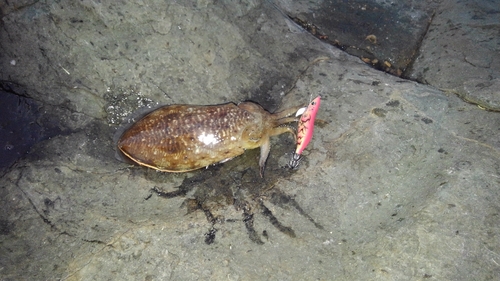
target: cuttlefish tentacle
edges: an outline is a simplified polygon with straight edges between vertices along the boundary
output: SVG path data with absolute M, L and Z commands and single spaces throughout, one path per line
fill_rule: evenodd
M 260 176 L 263 177 L 265 168 L 265 164 L 269 154 L 270 150 L 270 140 L 268 137 L 262 144 L 260 148 L 260 157 L 259 162 L 260 172 Z

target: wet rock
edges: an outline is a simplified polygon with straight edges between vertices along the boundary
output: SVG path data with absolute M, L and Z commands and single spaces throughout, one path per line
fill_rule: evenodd
M 0 266 L 4 279 L 30 279 L 101 280 L 105 279 L 156 280 L 233 279 L 248 280 L 274 279 L 417 280 L 497 279 L 498 217 L 499 139 L 498 116 L 437 89 L 383 73 L 305 32 L 268 2 L 228 3 L 197 1 L 167 4 L 163 1 L 117 3 L 110 1 L 61 1 L 48 6 L 40 2 L 4 15 L 1 45 L 1 80 L 22 84 L 28 96 L 40 102 L 51 118 L 57 116 L 61 127 L 72 130 L 34 145 L 29 155 L 19 160 L 0 178 Z M 290 171 L 285 167 L 295 146 L 291 138 L 275 138 L 268 167 L 269 178 L 260 179 L 256 165 L 257 151 L 249 151 L 232 161 L 200 171 L 180 174 L 162 173 L 115 160 L 114 134 L 135 108 L 170 103 L 214 104 L 247 99 L 259 102 L 268 110 L 308 103 L 311 96 L 322 95 L 315 134 L 298 169 Z M 151 189 L 178 193 L 170 198 L 157 197 Z
M 498 89 L 500 76 L 499 39 L 498 32 L 499 28 L 498 21 L 499 6 L 490 1 L 478 1 L 464 2 L 452 0 L 442 1 L 434 17 L 420 49 L 419 54 L 408 77 L 424 83 L 427 83 L 457 95 L 467 102 L 473 103 L 489 110 L 500 111 L 500 97 Z

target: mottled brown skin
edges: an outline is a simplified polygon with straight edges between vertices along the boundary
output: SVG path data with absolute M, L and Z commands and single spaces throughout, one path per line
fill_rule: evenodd
M 245 149 L 262 148 L 259 163 L 262 175 L 270 149 L 269 137 L 287 132 L 294 134 L 294 130 L 284 124 L 296 121 L 296 117 L 288 117 L 297 111 L 299 107 L 289 109 L 272 115 L 254 102 L 244 102 L 237 105 L 231 103 L 220 105 L 205 106 L 189 105 L 171 105 L 162 107 L 150 113 L 137 122 L 122 135 L 118 142 L 118 147 L 122 153 L 138 164 L 162 171 L 173 172 L 184 172 L 202 168 L 220 162 L 224 162 L 244 153 Z

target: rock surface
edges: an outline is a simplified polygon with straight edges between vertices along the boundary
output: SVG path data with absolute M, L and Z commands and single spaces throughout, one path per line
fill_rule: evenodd
M 418 56 L 408 77 L 433 85 L 448 92 L 456 94 L 464 100 L 490 110 L 500 112 L 500 59 L 498 55 L 500 46 L 500 38 L 499 34 L 500 28 L 498 17 L 500 10 L 499 4 L 492 1 L 470 1 L 444 0 L 438 8 L 424 40 Z
M 435 69 L 435 64 L 451 64 L 453 60 L 428 52 L 426 42 L 420 54 L 434 59 L 424 77 L 434 88 L 377 71 L 358 59 L 316 38 L 286 17 L 270 2 L 221 3 L 201 0 L 167 4 L 163 1 L 127 1 L 117 6 L 113 1 L 88 1 L 30 2 L 18 7 L 3 1 L 0 53 L 0 81 L 20 86 L 8 90 L 19 95 L 23 90 L 40 105 L 40 123 L 56 125 L 64 133 L 36 144 L 28 155 L 3 172 L 0 181 L 0 274 L 4 280 L 105 280 L 223 280 L 492 280 L 500 278 L 499 204 L 500 162 L 500 117 L 439 88 L 455 87 L 429 81 L 446 77 Z M 251 150 L 229 162 L 200 171 L 181 174 L 160 173 L 116 160 L 113 137 L 138 109 L 173 103 L 212 104 L 253 100 L 271 111 L 307 103 L 311 96 L 323 96 L 316 132 L 297 171 L 284 168 L 295 146 L 289 136 L 274 137 L 264 180 L 258 177 L 258 151 Z M 165 199 L 150 190 L 154 188 L 186 194 Z M 468 71 L 457 70 L 457 80 L 478 79 Z M 492 83 L 499 77 L 492 71 Z M 467 62 L 456 61 L 462 67 Z

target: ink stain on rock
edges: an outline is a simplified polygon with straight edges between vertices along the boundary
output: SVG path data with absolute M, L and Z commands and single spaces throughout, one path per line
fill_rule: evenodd
M 188 213 L 200 211 L 204 213 L 211 226 L 205 234 L 204 240 L 207 245 L 215 242 L 218 226 L 227 223 L 241 223 L 245 226 L 249 239 L 257 244 L 264 244 L 263 237 L 265 241 L 270 238 L 272 232 L 264 229 L 257 230 L 254 225 L 255 219 L 265 217 L 276 229 L 292 238 L 296 237 L 293 228 L 280 222 L 279 218 L 274 214 L 268 206 L 273 205 L 287 209 L 292 209 L 311 222 L 313 226 L 319 229 L 324 228 L 304 211 L 300 205 L 293 197 L 282 190 L 278 183 L 282 179 L 290 177 L 296 170 L 289 169 L 285 164 L 294 148 L 294 140 L 289 136 L 281 136 L 275 138 L 270 156 L 267 161 L 265 178 L 261 178 L 259 174 L 259 168 L 255 160 L 259 157 L 259 149 L 250 150 L 229 162 L 209 167 L 184 180 L 175 190 L 167 192 L 156 186 L 151 190 L 159 196 L 167 199 L 182 196 L 186 197 L 182 205 Z M 232 207 L 242 214 L 240 220 L 226 219 L 223 214 L 226 209 Z

